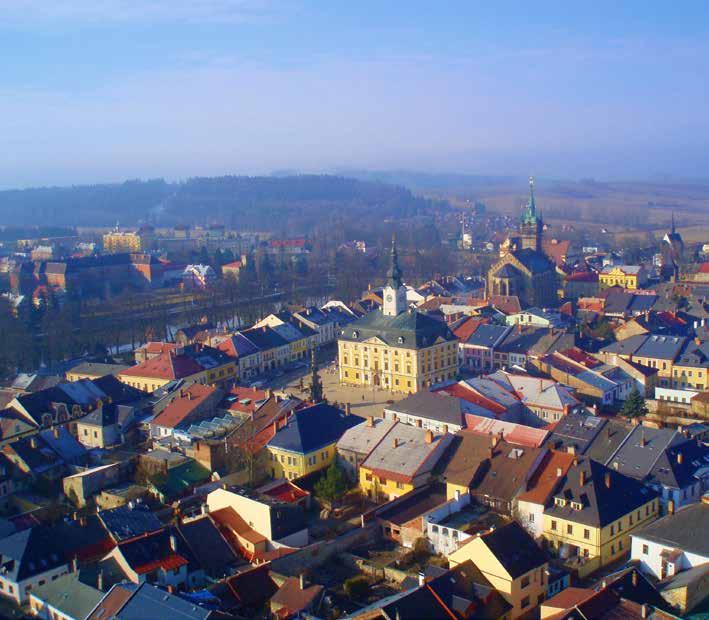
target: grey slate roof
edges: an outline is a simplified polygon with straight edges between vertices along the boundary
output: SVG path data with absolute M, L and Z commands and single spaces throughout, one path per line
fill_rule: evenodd
M 504 335 L 506 331 L 510 330 L 510 327 L 506 326 L 483 324 L 478 327 L 474 333 L 470 336 L 466 342 L 466 344 L 483 347 L 491 347 Z
M 386 409 L 398 413 L 432 420 L 446 424 L 451 424 L 463 427 L 464 422 L 460 399 L 441 395 L 427 391 L 420 391 L 399 401 L 387 406 Z
M 527 248 L 511 253 L 533 274 L 543 273 L 555 269 L 554 265 L 550 259 L 543 253 L 530 248 Z
M 380 311 L 374 311 L 351 323 L 340 332 L 339 339 L 352 342 L 362 342 L 374 337 L 378 337 L 390 346 L 409 349 L 417 349 L 431 346 L 437 342 L 442 341 L 455 342 L 456 338 L 447 325 L 443 322 L 414 310 L 408 310 L 396 316 L 386 316 Z
M 635 427 L 615 453 L 607 459 L 606 464 L 613 469 L 638 480 L 643 480 L 650 474 L 658 460 L 666 449 L 685 441 L 684 437 L 672 429 L 658 429 L 639 425 Z
M 602 429 L 591 442 L 585 452 L 586 456 L 602 463 L 606 462 L 626 438 L 630 432 L 631 428 L 621 422 L 614 420 L 607 420 Z
M 634 532 L 634 536 L 652 541 L 668 547 L 680 549 L 703 556 L 709 560 L 709 538 L 706 534 L 709 530 L 709 504 L 700 502 L 685 506 L 676 511 L 674 515 L 666 515 L 638 531 Z M 697 535 L 702 532 L 706 535 Z
M 124 506 L 109 510 L 100 511 L 98 515 L 106 528 L 116 541 L 120 541 L 132 538 L 144 534 L 161 530 L 163 526 L 159 519 L 145 507 L 141 505 L 132 509 L 128 506 Z
M 203 608 L 178 596 L 147 583 L 137 586 L 133 584 L 121 584 L 114 587 L 109 595 L 117 588 L 123 589 L 130 597 L 127 601 L 114 615 L 115 620 L 143 620 L 150 618 L 165 620 L 205 620 L 210 617 L 211 611 Z
M 512 522 L 497 528 L 492 532 L 482 536 L 482 540 L 513 579 L 517 578 L 541 566 L 548 561 L 547 555 L 534 541 L 528 532 L 516 522 Z
M 577 454 L 584 454 L 595 439 L 601 433 L 606 420 L 602 418 L 579 412 L 572 412 L 561 419 L 547 439 L 546 445 L 551 448 L 563 450 L 573 446 Z
M 671 360 L 674 360 L 686 343 L 686 338 L 672 336 L 656 335 L 651 334 L 646 337 L 645 341 L 634 354 L 640 357 L 647 357 Z

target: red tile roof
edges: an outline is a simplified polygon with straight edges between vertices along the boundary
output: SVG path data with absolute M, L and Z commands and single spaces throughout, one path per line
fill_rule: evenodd
M 568 240 L 562 240 L 560 241 L 551 239 L 553 240 L 544 240 L 542 246 L 543 251 L 548 257 L 552 259 L 557 266 L 563 265 L 570 248 L 571 242 Z
M 176 569 L 189 563 L 184 557 L 176 553 L 172 553 L 164 558 L 154 560 L 142 565 L 134 567 L 134 571 L 139 574 L 146 574 L 151 572 L 158 568 L 161 568 L 166 571 Z
M 165 352 L 153 358 L 119 373 L 119 376 L 140 377 L 144 377 L 168 380 L 174 380 L 188 377 L 198 373 L 203 370 L 202 366 L 190 357 L 182 355 L 175 355 L 169 352 Z
M 709 262 L 704 262 L 703 264 L 702 262 L 698 270 L 699 273 L 709 273 Z
M 285 479 L 282 483 L 276 486 L 262 491 L 263 494 L 282 502 L 294 503 L 306 497 L 310 494 Z
M 516 296 L 509 296 L 493 295 L 489 297 L 490 305 L 506 315 L 519 313 L 522 309 L 519 298 Z
M 488 319 L 474 317 L 470 317 L 453 330 L 454 335 L 462 342 L 466 342 L 475 332 L 480 325 L 488 323 Z
M 451 397 L 458 398 L 479 406 L 484 408 L 497 415 L 504 413 L 508 410 L 505 407 L 494 401 L 483 396 L 477 392 L 467 388 L 457 383 L 433 390 L 435 392 L 441 392 Z
M 549 451 L 545 456 L 543 461 L 529 482 L 528 489 L 519 496 L 518 500 L 541 504 L 545 504 L 554 491 L 557 484 L 563 480 L 573 463 L 575 456 L 569 453 L 554 451 Z
M 173 343 L 157 342 L 148 342 L 137 350 L 144 351 L 150 354 L 157 355 L 166 352 L 174 351 L 177 347 L 177 345 Z
M 289 577 L 283 584 L 273 597 L 271 598 L 271 602 L 281 606 L 289 612 L 284 617 L 299 612 L 308 608 L 313 602 L 323 591 L 323 586 L 319 585 L 312 585 L 302 589 L 300 585 L 300 580 L 295 577 Z
M 200 384 L 194 384 L 189 387 L 181 391 L 178 397 L 165 407 L 166 408 L 153 419 L 152 424 L 167 428 L 174 428 L 178 426 L 182 423 L 199 407 L 211 396 L 218 390 L 216 388 Z
M 471 414 L 466 414 L 466 427 L 463 432 L 487 436 L 496 435 L 502 432 L 504 440 L 511 444 L 533 447 L 540 447 L 544 442 L 548 434 L 547 430 L 527 426 L 515 423 L 502 421 L 491 418 L 487 418 Z

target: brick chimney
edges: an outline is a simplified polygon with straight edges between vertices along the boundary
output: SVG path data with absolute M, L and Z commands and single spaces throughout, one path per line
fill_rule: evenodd
M 638 576 L 636 571 L 632 571 L 632 583 L 633 587 L 637 587 L 638 585 Z
M 371 416 L 367 416 L 366 421 L 367 426 L 371 428 L 372 427 L 374 427 L 374 417 L 370 415 Z
M 669 500 L 667 506 L 667 511 L 668 515 L 674 515 L 675 511 L 675 505 L 673 500 Z
M 678 452 L 677 455 L 677 464 L 681 465 L 683 462 L 683 456 L 682 452 Z
M 392 446 L 394 449 L 398 448 L 399 444 L 398 442 L 398 438 L 394 437 L 392 441 Z
M 604 476 L 604 481 L 606 488 L 610 489 L 611 487 L 611 477 L 610 472 L 606 472 Z
M 433 433 L 431 430 L 427 430 L 425 436 L 425 442 L 428 444 L 432 444 L 433 442 Z
M 582 469 L 579 473 L 579 485 L 583 487 L 586 483 L 586 471 Z

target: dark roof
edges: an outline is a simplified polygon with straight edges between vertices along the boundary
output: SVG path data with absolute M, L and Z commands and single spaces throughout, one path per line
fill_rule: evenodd
M 663 452 L 672 446 L 682 443 L 687 440 L 681 434 L 671 429 L 659 429 L 640 425 L 634 427 L 620 447 L 606 461 L 606 465 L 621 473 L 639 480 L 643 480 L 652 472 L 653 468 Z
M 546 514 L 575 522 L 598 527 L 604 527 L 657 497 L 657 493 L 652 491 L 636 480 L 615 471 L 591 459 L 585 458 L 569 469 L 561 489 L 555 495 L 567 500 L 565 507 L 555 503 L 546 509 Z M 570 502 L 581 503 L 581 509 L 571 507 Z M 606 474 L 609 478 L 609 487 L 605 481 Z M 582 485 L 581 472 L 585 473 Z
M 249 569 L 227 578 L 223 583 L 227 591 L 222 595 L 220 587 L 212 589 L 219 597 L 224 605 L 229 609 L 237 607 L 255 609 L 265 604 L 278 589 L 270 574 L 270 567 L 267 563 L 257 567 Z
M 606 419 L 580 412 L 572 412 L 561 419 L 547 439 L 546 446 L 561 450 L 573 447 L 576 453 L 583 455 L 592 443 L 601 432 L 606 423 Z
M 402 525 L 422 515 L 443 504 L 447 501 L 446 487 L 442 484 L 433 484 L 428 486 L 415 489 L 398 498 L 395 502 L 391 502 L 376 512 L 376 518 L 390 522 L 398 525 Z
M 510 353 L 526 354 L 546 336 L 550 334 L 550 330 L 546 329 L 538 329 L 526 330 L 521 332 L 513 329 L 497 347 L 497 351 L 501 352 Z
M 555 268 L 554 263 L 543 253 L 530 248 L 526 248 L 512 253 L 514 257 L 518 260 L 533 274 L 543 273 L 549 271 L 553 271 Z
M 249 341 L 254 346 L 262 350 L 266 350 L 286 346 L 288 346 L 288 341 L 270 327 L 263 326 L 242 331 L 241 335 Z
M 696 441 L 689 440 L 674 445 L 665 450 L 653 466 L 648 478 L 649 483 L 658 483 L 664 486 L 680 489 L 697 483 L 699 470 L 709 468 L 709 446 Z
M 646 336 L 645 341 L 638 349 L 635 353 L 636 356 L 641 357 L 656 358 L 670 360 L 674 360 L 686 343 L 687 339 L 682 337 L 649 334 Z
M 630 431 L 628 426 L 619 421 L 613 420 L 607 420 L 600 431 L 590 443 L 585 451 L 586 456 L 602 463 L 605 463 L 625 439 Z
M 269 441 L 268 445 L 277 448 L 305 454 L 336 442 L 346 430 L 362 422 L 361 418 L 351 415 L 347 415 L 341 410 L 330 405 L 322 403 L 295 412 L 289 419 L 285 427 L 279 430 L 273 438 Z
M 16 582 L 38 575 L 66 564 L 67 560 L 55 531 L 48 527 L 40 525 L 23 530 L 0 540 L 0 570 L 8 580 Z
M 688 505 L 676 511 L 673 515 L 669 514 L 657 520 L 640 530 L 632 534 L 668 547 L 677 548 L 709 558 L 709 538 L 706 534 L 709 530 L 709 504 L 701 502 Z
M 446 324 L 432 317 L 414 310 L 408 310 L 396 316 L 386 316 L 380 311 L 374 311 L 351 323 L 340 332 L 340 340 L 356 342 L 361 342 L 377 336 L 387 344 L 400 348 L 417 349 L 431 346 L 437 342 L 446 341 L 452 342 L 457 339 Z
M 159 519 L 144 506 L 140 505 L 133 508 L 127 506 L 123 506 L 110 510 L 99 511 L 98 515 L 106 528 L 116 541 L 126 540 L 144 534 L 161 530 L 163 526 Z
M 87 455 L 87 449 L 63 426 L 52 429 L 47 429 L 39 432 L 45 442 L 59 457 L 64 462 L 68 464 L 78 464 L 82 462 Z
M 148 573 L 160 566 L 166 569 L 174 569 L 188 562 L 171 548 L 171 535 L 168 530 L 164 530 L 123 542 L 119 544 L 120 551 L 128 564 L 132 569 L 140 574 Z
M 463 415 L 459 399 L 441 395 L 427 391 L 420 391 L 387 407 L 388 410 L 409 415 L 433 420 L 447 424 L 453 424 L 459 426 L 464 426 Z
M 149 618 L 168 620 L 205 620 L 211 616 L 212 612 L 180 597 L 169 593 L 162 589 L 147 583 L 136 586 L 132 584 L 121 584 L 116 586 L 109 592 L 109 596 L 119 589 L 124 591 L 123 597 L 119 595 L 121 599 L 127 599 L 113 614 L 104 614 L 103 618 L 109 617 L 118 620 L 142 620 Z M 90 617 L 98 619 L 98 614 Z M 106 599 L 98 607 L 102 607 Z
M 102 428 L 116 424 L 117 420 L 117 416 L 116 405 L 112 404 L 106 404 L 101 407 L 98 407 L 82 418 L 80 423 L 100 427 Z
M 475 332 L 469 337 L 466 343 L 471 345 L 485 347 L 492 347 L 510 328 L 506 326 L 484 324 L 479 326 Z
M 211 576 L 220 576 L 228 573 L 230 566 L 237 563 L 238 559 L 223 537 L 209 516 L 204 516 L 177 526 L 177 530 L 198 565 L 205 569 Z
M 481 537 L 484 543 L 513 579 L 517 578 L 541 566 L 548 561 L 547 555 L 534 541 L 528 532 L 516 522 L 512 521 Z

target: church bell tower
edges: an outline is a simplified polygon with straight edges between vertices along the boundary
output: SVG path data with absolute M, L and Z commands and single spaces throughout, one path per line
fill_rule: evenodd
M 530 193 L 528 202 L 523 212 L 520 222 L 519 230 L 520 234 L 520 243 L 521 249 L 529 248 L 538 252 L 542 252 L 542 245 L 541 241 L 543 225 L 541 217 L 537 214 L 534 193 L 534 177 L 529 178 Z
M 383 291 L 383 304 L 382 311 L 385 316 L 397 316 L 406 310 L 406 288 L 402 285 L 401 272 L 398 263 L 398 257 L 395 238 L 393 236 L 390 259 L 390 266 L 387 272 L 387 283 Z

